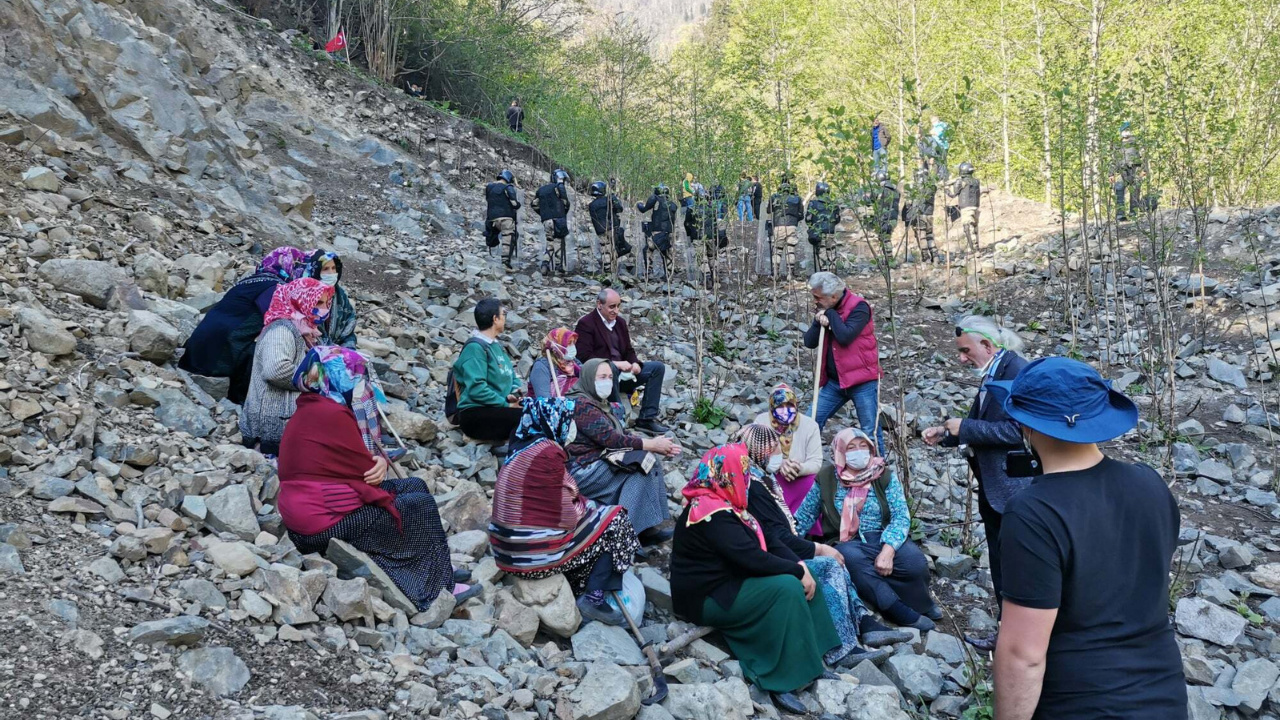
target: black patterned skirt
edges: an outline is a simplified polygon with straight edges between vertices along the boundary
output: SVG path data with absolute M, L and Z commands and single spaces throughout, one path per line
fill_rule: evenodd
M 380 487 L 394 494 L 396 507 L 400 514 L 402 530 L 398 530 L 393 516 L 385 508 L 367 505 L 349 514 L 329 529 L 315 535 L 303 536 L 290 531 L 289 535 L 301 553 L 324 553 L 331 538 L 336 538 L 347 542 L 368 555 L 396 584 L 403 593 L 421 610 L 426 610 L 443 589 L 453 590 L 454 584 L 450 553 L 435 501 L 424 482 L 417 478 L 386 480 Z
M 530 572 L 512 573 L 528 579 L 540 579 L 556 574 L 563 573 L 570 584 L 575 595 L 581 595 L 588 590 L 587 584 L 597 560 L 606 552 L 611 554 L 614 572 L 620 577 L 631 566 L 634 555 L 641 548 L 626 512 L 619 512 L 596 541 L 583 548 L 578 554 L 557 567 Z

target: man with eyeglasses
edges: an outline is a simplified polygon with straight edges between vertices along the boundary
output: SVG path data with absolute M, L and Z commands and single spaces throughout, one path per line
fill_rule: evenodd
M 971 368 L 979 382 L 979 388 L 966 418 L 949 418 L 943 425 L 924 429 L 923 438 L 929 445 L 961 448 L 978 482 L 978 507 L 985 531 L 992 582 L 999 608 L 1002 586 L 1000 534 L 1005 504 L 1030 483 L 1028 478 L 1008 478 L 1005 466 L 1006 453 L 1022 448 L 1021 428 L 987 392 L 988 382 L 1012 380 L 1029 363 L 1017 353 L 1025 346 L 1020 336 L 986 317 L 971 315 L 961 319 L 955 329 L 955 341 L 960 363 Z M 979 649 L 989 652 L 995 648 L 996 633 L 966 635 L 965 640 Z
M 620 317 L 621 297 L 612 288 L 603 288 L 598 295 L 596 308 L 579 319 L 575 327 L 577 355 L 581 362 L 597 358 L 609 360 L 620 374 L 619 388 L 625 396 L 641 385 L 645 387 L 639 416 L 634 425 L 636 429 L 656 435 L 666 434 L 670 430 L 658 420 L 660 402 L 666 365 L 658 361 L 648 361 L 641 363 L 632 344 L 625 318 Z

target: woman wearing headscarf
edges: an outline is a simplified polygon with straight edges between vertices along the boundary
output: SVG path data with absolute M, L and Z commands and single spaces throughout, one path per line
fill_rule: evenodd
M 455 583 L 446 538 L 434 499 L 421 479 L 387 479 L 389 464 L 381 449 L 378 404 L 386 399 L 369 373 L 365 359 L 353 350 L 335 346 L 317 346 L 307 351 L 291 380 L 301 394 L 280 444 L 278 470 L 281 487 L 277 506 L 291 538 L 301 553 L 324 553 L 331 539 L 343 540 L 366 554 L 394 586 L 383 591 L 398 591 L 418 610 L 426 610 L 443 589 L 453 592 L 459 603 L 479 593 L 482 588 Z M 371 582 L 385 584 L 375 571 Z
M 672 599 L 676 615 L 692 623 L 718 628 L 740 663 L 744 679 L 773 694 L 775 704 L 788 713 L 803 715 L 807 712 L 793 693 L 826 674 L 823 655 L 842 646 L 841 639 L 831 620 L 823 590 L 804 563 L 783 557 L 779 545 L 771 546 L 761 525 L 748 509 L 750 459 L 744 444 L 715 447 L 704 454 L 692 478 L 682 492 L 686 505 L 677 521 L 670 565 Z
M 780 434 L 768 426 L 753 424 L 744 427 L 737 437 L 744 445 L 752 462 L 748 510 L 759 522 L 771 548 L 776 548 L 776 554 L 806 564 L 817 582 L 823 586 L 829 612 L 842 641 L 841 647 L 829 652 L 826 657 L 828 664 L 851 667 L 866 659 L 877 660 L 887 656 L 888 652 L 872 653 L 863 649 L 860 644 L 876 647 L 909 640 L 912 636 L 907 631 L 891 631 L 876 621 L 859 598 L 842 556 L 835 548 L 804 539 L 797 533 L 793 518 L 769 468 L 781 464 Z
M 822 539 L 842 554 L 860 597 L 893 624 L 929 631 L 942 614 L 929 593 L 927 560 L 920 549 L 908 538 L 911 519 L 903 488 L 895 473 L 876 452 L 876 446 L 861 430 L 848 428 L 835 435 L 832 450 L 834 465 L 825 465 L 796 515 L 797 527 L 811 527 L 820 517 L 822 521 Z
M 298 392 L 293 381 L 294 373 L 309 349 L 321 342 L 318 327 L 327 317 L 334 290 L 316 279 L 303 278 L 277 287 L 264 319 L 264 327 L 258 337 L 254 356 L 252 377 L 239 422 L 242 441 L 247 447 L 259 446 L 263 454 L 276 454 L 288 418 L 293 415 Z
M 562 327 L 554 329 L 548 333 L 543 342 L 543 355 L 534 362 L 530 370 L 528 390 L 528 396 L 543 398 L 564 397 L 572 390 L 578 379 L 581 367 L 576 360 L 576 350 L 577 332 Z
M 582 366 L 581 376 L 569 395 L 574 402 L 574 419 L 578 435 L 566 448 L 569 457 L 568 468 L 580 491 L 589 498 L 601 504 L 620 505 L 625 508 L 642 545 L 654 545 L 670 539 L 672 530 L 659 530 L 658 526 L 668 519 L 667 494 L 661 461 L 654 456 L 648 471 L 631 466 L 623 468 L 609 461 L 619 452 L 644 450 L 655 455 L 672 456 L 679 454 L 681 447 L 666 437 L 647 438 L 626 433 L 621 422 L 609 406 L 609 398 L 617 391 L 613 367 L 603 359 L 591 359 Z
M 755 419 L 755 424 L 772 428 L 779 434 L 783 458 L 781 465 L 773 473 L 789 510 L 793 513 L 797 510 L 811 487 L 823 463 L 823 451 L 820 428 L 812 418 L 798 411 L 797 396 L 787 383 L 780 383 L 772 390 L 769 400 L 769 411 L 758 415 Z M 809 528 L 801 528 L 802 534 L 806 534 Z
M 263 318 L 270 306 L 275 288 L 301 276 L 306 258 L 305 252 L 293 247 L 283 246 L 269 252 L 251 275 L 239 281 L 210 309 L 184 345 L 184 352 L 178 363 L 179 368 L 188 372 L 209 377 L 228 377 L 230 381 L 227 398 L 237 404 L 243 404 L 248 390 L 257 338 L 263 327 Z
M 509 454 L 496 480 L 489 542 L 499 570 L 533 580 L 563 572 L 577 596 L 577 606 L 584 617 L 619 626 L 626 622 L 620 611 L 607 605 L 607 595 L 622 588 L 622 578 L 639 546 L 625 510 L 620 506 L 600 505 L 583 495 L 565 468 L 568 457 L 564 449 L 577 435 L 573 418 L 575 401 L 567 399 L 527 398 L 522 401 L 523 414 L 512 439 Z
M 355 310 L 345 290 L 340 284 L 343 272 L 342 259 L 335 253 L 316 249 L 306 264 L 305 276 L 318 280 L 334 289 L 335 293 L 329 316 L 320 327 L 323 343 L 333 345 L 338 345 L 354 349 L 357 343 L 356 332 L 357 319 Z

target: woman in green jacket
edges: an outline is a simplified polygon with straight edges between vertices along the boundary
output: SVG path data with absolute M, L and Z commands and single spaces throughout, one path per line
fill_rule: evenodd
M 519 405 L 521 380 L 516 377 L 511 360 L 496 338 L 505 330 L 505 309 L 497 298 L 484 298 L 477 304 L 474 313 L 477 329 L 463 347 L 453 367 L 454 377 L 459 393 L 457 424 L 465 435 L 475 440 L 505 442 L 519 423 L 522 413 Z

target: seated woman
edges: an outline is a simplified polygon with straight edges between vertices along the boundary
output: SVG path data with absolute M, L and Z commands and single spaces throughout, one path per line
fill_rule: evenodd
M 456 423 L 463 434 L 475 440 L 495 442 L 507 442 L 523 414 L 517 403 L 521 392 L 519 379 L 515 374 L 511 359 L 496 338 L 505 330 L 506 312 L 500 300 L 487 296 L 478 302 L 473 313 L 477 329 L 463 346 L 453 366 L 454 376 L 458 391 Z
M 323 343 L 329 345 L 338 345 L 354 349 L 357 343 L 356 332 L 357 317 L 354 307 L 345 290 L 340 284 L 343 272 L 343 265 L 339 256 L 332 252 L 317 249 L 306 264 L 305 276 L 318 280 L 334 289 L 335 293 L 329 316 L 320 327 Z
M 275 289 L 280 285 L 301 277 L 306 258 L 305 252 L 293 247 L 283 246 L 271 251 L 264 257 L 254 273 L 238 282 L 209 310 L 183 346 L 185 350 L 177 366 L 190 373 L 204 376 L 230 379 L 227 399 L 236 404 L 243 404 L 248 391 L 257 339 L 263 328 L 263 319 L 270 307 Z
M 400 592 L 418 610 L 426 610 L 443 590 L 450 590 L 460 602 L 478 594 L 482 587 L 455 584 L 446 538 L 434 499 L 421 479 L 386 479 L 389 463 L 381 453 L 377 402 L 384 397 L 368 373 L 364 358 L 351 349 L 320 345 L 308 351 L 292 379 L 301 394 L 281 442 L 278 470 L 281 487 L 277 504 L 290 537 L 301 553 L 324 553 L 331 539 L 343 540 L 366 554 L 395 585 L 383 592 Z M 379 584 L 376 572 L 371 582 Z
M 823 463 L 823 450 L 820 430 L 815 420 L 797 410 L 797 398 L 793 390 L 785 383 L 781 383 L 772 390 L 769 400 L 770 410 L 757 416 L 754 424 L 772 428 L 780 434 L 783 462 L 775 473 L 777 483 L 791 513 L 796 511 L 812 486 Z M 807 534 L 810 528 L 803 528 L 801 534 Z
M 903 488 L 896 475 L 877 454 L 875 445 L 861 430 L 850 428 L 839 432 L 833 440 L 833 465 L 825 465 L 795 516 L 797 527 L 811 527 L 821 517 L 824 543 L 833 543 L 843 556 L 860 597 L 893 624 L 931 631 L 942 613 L 930 596 L 927 560 L 921 550 L 907 538 L 911 520 Z
M 543 356 L 536 359 L 531 368 L 527 392 L 530 397 L 549 398 L 566 396 L 577 382 L 581 367 L 576 360 L 576 347 L 577 333 L 562 327 L 555 329 L 548 333 L 543 342 Z M 547 361 L 548 353 L 554 364 Z
M 675 614 L 686 621 L 719 629 L 740 664 L 744 679 L 773 694 L 775 704 L 786 713 L 806 715 L 805 707 L 793 693 L 826 674 L 822 656 L 843 645 L 827 608 L 824 592 L 804 563 L 782 557 L 777 546 L 771 547 L 758 521 L 747 511 L 750 460 L 744 445 L 726 445 L 707 451 L 683 492 L 686 504 L 677 522 L 670 563 L 670 583 Z
M 585 617 L 617 626 L 626 623 L 622 613 L 606 603 L 608 593 L 622 589 L 622 578 L 639 546 L 624 508 L 598 504 L 582 495 L 566 469 L 567 455 L 564 449 L 575 437 L 574 400 L 533 398 L 523 400 L 523 416 L 511 440 L 510 453 L 498 475 L 494 496 L 493 513 L 489 529 L 490 544 L 498 567 L 503 571 L 534 580 L 562 572 L 578 597 L 577 606 Z
M 566 448 L 569 456 L 568 468 L 580 491 L 598 503 L 624 506 L 641 543 L 649 546 L 671 539 L 673 530 L 659 530 L 658 526 L 668 519 L 667 495 L 662 464 L 655 456 L 648 471 L 634 467 L 620 468 L 605 458 L 618 451 L 642 450 L 669 457 L 680 453 L 680 446 L 666 437 L 647 438 L 626 434 L 620 421 L 610 408 L 608 399 L 616 389 L 612 366 L 606 360 L 594 359 L 583 364 L 580 378 L 569 395 L 574 402 L 574 418 L 578 435 Z
M 303 278 L 280 286 L 276 289 L 255 349 L 252 378 L 239 421 L 243 444 L 247 447 L 259 447 L 264 454 L 277 454 L 286 421 L 294 412 L 298 392 L 293 383 L 294 372 L 310 348 L 320 343 L 320 332 L 316 326 L 325 321 L 334 290 L 315 279 Z
M 872 648 L 908 640 L 913 636 L 907 631 L 891 631 L 876 621 L 859 598 L 842 556 L 835 548 L 804 539 L 799 536 L 782 492 L 775 480 L 777 467 L 783 462 L 780 434 L 768 426 L 753 424 L 743 428 L 737 437 L 745 446 L 752 462 L 748 510 L 760 524 L 772 551 L 785 558 L 805 563 L 818 583 L 822 585 L 831 617 L 842 641 L 841 647 L 828 653 L 827 664 L 851 667 L 866 659 L 876 661 L 888 656 L 888 651 L 873 654 L 860 647 L 860 642 Z

